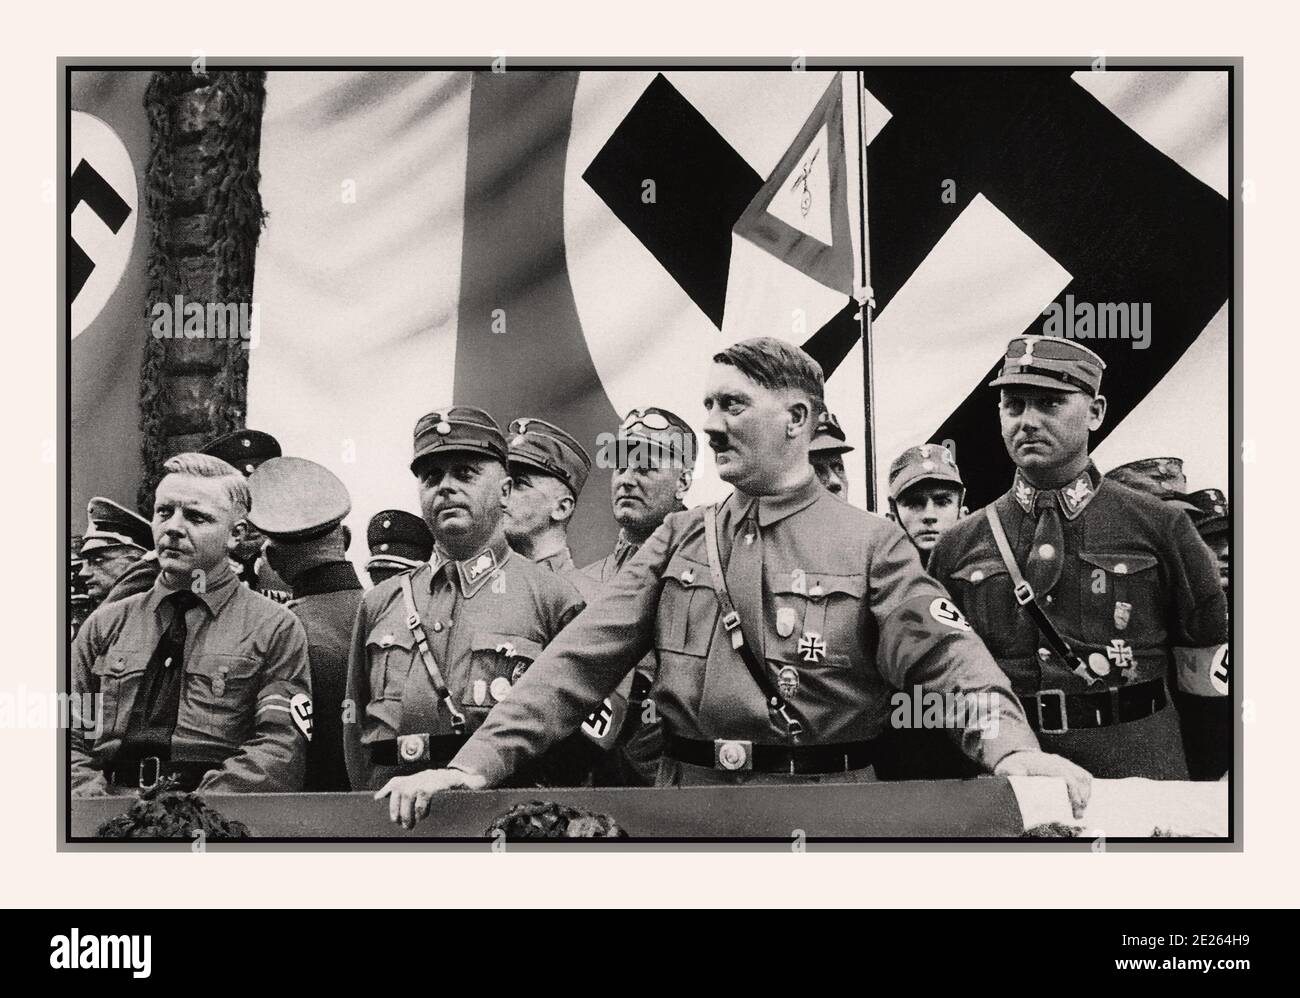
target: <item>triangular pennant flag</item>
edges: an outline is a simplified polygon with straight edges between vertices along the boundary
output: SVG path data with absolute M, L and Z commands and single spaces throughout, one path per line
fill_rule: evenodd
M 843 83 L 838 73 L 789 147 L 736 224 L 734 233 L 790 264 L 823 285 L 851 296 L 854 292 L 853 246 L 850 231 L 848 176 L 845 136 Z

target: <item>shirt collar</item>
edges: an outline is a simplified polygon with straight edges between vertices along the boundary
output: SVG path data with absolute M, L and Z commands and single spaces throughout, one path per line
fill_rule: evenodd
M 824 494 L 829 496 L 811 469 L 806 483 L 782 494 L 773 496 L 751 497 L 737 490 L 735 495 L 741 506 L 741 513 L 738 522 L 748 517 L 757 503 L 757 518 L 760 528 L 765 528 L 807 508 Z
M 556 573 L 562 573 L 572 570 L 575 566 L 569 548 L 566 546 L 548 557 L 538 560 L 537 564 L 544 566 Z
M 235 573 L 228 568 L 220 573 L 213 579 L 208 577 L 208 583 L 201 591 L 191 590 L 214 618 L 230 600 L 241 583 Z M 168 596 L 183 590 L 173 589 L 167 586 L 160 572 L 146 600 L 146 604 L 150 611 L 156 614 L 163 600 Z
M 513 553 L 502 533 L 480 552 L 462 561 L 454 561 L 446 558 L 436 549 L 430 563 L 432 569 L 431 586 L 436 582 L 445 567 L 447 579 L 457 578 L 464 598 L 472 598 L 512 557 Z
M 1085 509 L 1095 495 L 1102 476 L 1091 461 L 1086 469 L 1075 479 L 1059 489 L 1042 490 L 1032 485 L 1018 467 L 1013 482 L 1012 496 L 1026 514 L 1034 515 L 1035 504 L 1040 501 L 1040 495 L 1053 497 L 1068 520 L 1073 520 Z
M 641 544 L 630 539 L 624 529 L 620 528 L 613 554 L 613 561 L 616 569 L 621 568 L 625 561 L 634 555 L 640 549 Z
M 291 589 L 294 600 L 306 596 L 335 592 L 363 589 L 351 561 L 341 560 L 317 565 L 301 573 L 297 578 Z

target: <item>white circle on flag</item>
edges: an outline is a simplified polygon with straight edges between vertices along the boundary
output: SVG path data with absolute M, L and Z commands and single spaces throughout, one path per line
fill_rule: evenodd
M 83 162 L 95 172 L 131 210 L 115 233 L 84 200 L 74 207 L 69 222 L 70 235 L 93 264 L 93 268 L 72 304 L 70 334 L 73 338 L 85 330 L 99 314 L 119 284 L 131 255 L 139 211 L 136 175 L 128 150 L 116 132 L 101 119 L 85 112 L 72 111 L 69 180 Z

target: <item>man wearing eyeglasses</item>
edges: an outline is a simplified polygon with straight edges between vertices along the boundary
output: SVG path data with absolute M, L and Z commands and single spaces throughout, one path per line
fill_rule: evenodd
M 1043 753 L 1003 673 L 940 586 L 923 571 L 910 540 L 896 524 L 835 499 L 817 480 L 807 456 L 818 414 L 825 409 L 822 371 L 807 353 L 779 339 L 744 340 L 715 355 L 705 388 L 705 432 L 721 478 L 735 489 L 722 504 L 672 514 L 611 581 L 606 591 L 542 652 L 526 675 L 442 771 L 432 769 L 393 781 L 376 796 L 387 801 L 391 821 L 409 827 L 428 813 L 433 793 L 452 788 L 496 786 L 578 726 L 589 711 L 653 648 L 660 662 L 653 693 L 665 730 L 665 755 L 656 781 L 661 785 L 868 781 L 873 779 L 873 743 L 889 721 L 891 691 L 915 688 L 980 698 L 989 711 L 967 711 L 950 729 L 969 756 L 996 773 L 1063 777 L 1077 814 L 1082 814 L 1090 789 L 1089 773 L 1064 759 Z

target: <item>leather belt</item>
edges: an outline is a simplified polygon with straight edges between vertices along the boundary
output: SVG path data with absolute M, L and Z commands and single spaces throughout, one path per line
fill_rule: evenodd
M 876 742 L 870 741 L 803 746 L 766 745 L 738 739 L 695 740 L 669 735 L 665 739 L 665 754 L 679 762 L 728 771 L 746 770 L 763 773 L 783 773 L 793 775 L 827 774 L 862 769 L 872 764 L 876 753 Z
M 437 768 L 443 766 L 452 759 L 467 740 L 467 736 L 454 734 L 436 735 L 420 733 L 399 735 L 397 739 L 375 742 L 369 746 L 370 758 L 373 765 L 386 766 L 408 766 L 419 769 Z
M 1170 702 L 1164 679 L 1157 678 L 1122 687 L 1113 687 L 1102 691 L 1068 694 L 1059 689 L 1043 690 L 1036 693 L 1016 693 L 1023 705 L 1031 727 L 1036 731 L 1048 734 L 1060 734 L 1077 729 L 1094 729 L 1147 718 L 1163 709 Z
M 113 786 L 138 788 L 146 790 L 151 789 L 163 778 L 174 778 L 178 780 L 178 790 L 193 791 L 207 773 L 218 767 L 220 763 L 191 761 L 167 761 L 154 756 L 137 759 L 114 761 L 104 769 L 105 779 Z

